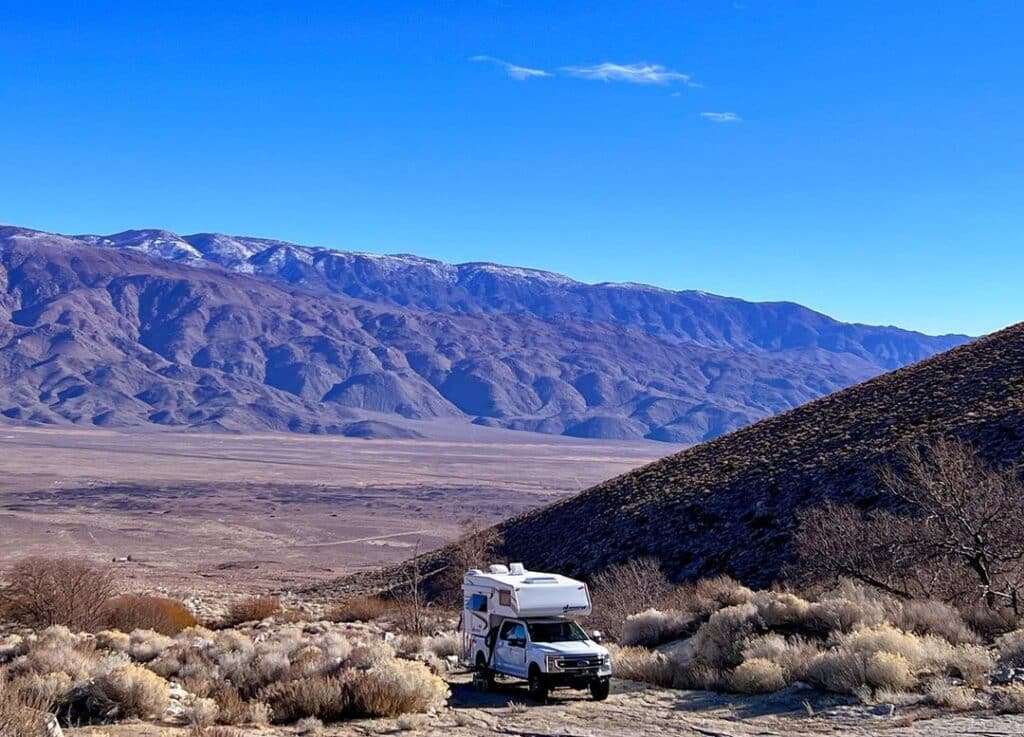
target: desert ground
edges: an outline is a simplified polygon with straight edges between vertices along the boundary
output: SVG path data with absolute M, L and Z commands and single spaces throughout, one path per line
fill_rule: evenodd
M 890 737 L 1008 737 L 1024 733 L 1024 716 L 984 714 L 953 715 L 933 710 L 860 705 L 847 698 L 798 689 L 765 696 L 732 696 L 708 692 L 667 690 L 627 681 L 614 681 L 609 700 L 597 704 L 579 692 L 561 691 L 546 705 L 531 703 L 523 687 L 504 683 L 493 692 L 482 694 L 473 690 L 466 675 L 449 676 L 451 695 L 448 708 L 434 715 L 416 715 L 402 719 L 372 719 L 322 726 L 319 737 L 355 737 L 409 733 L 433 737 L 478 737 L 486 735 L 511 735 L 515 737 L 645 737 L 649 735 L 670 735 L 684 737 L 811 737 L 815 736 L 860 737 L 875 735 Z M 192 737 L 192 729 L 181 725 L 137 723 L 65 730 L 66 737 Z M 265 726 L 240 729 L 237 737 L 272 737 L 302 734 L 296 727 Z
M 486 429 L 472 435 L 440 440 L 366 440 L 310 436 L 108 432 L 100 430 L 34 429 L 0 425 L 0 567 L 23 554 L 72 555 L 104 560 L 131 556 L 121 569 L 130 587 L 159 589 L 183 598 L 199 591 L 285 590 L 324 577 L 368 569 L 406 559 L 417 549 L 425 551 L 457 536 L 469 518 L 485 524 L 552 501 L 678 449 L 665 443 L 620 443 L 545 436 Z

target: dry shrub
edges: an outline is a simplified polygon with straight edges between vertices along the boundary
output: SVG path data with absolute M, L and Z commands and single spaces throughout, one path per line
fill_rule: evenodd
M 102 616 L 106 627 L 124 632 L 130 632 L 134 630 L 151 630 L 164 635 L 174 635 L 185 629 L 196 626 L 198 622 L 185 606 L 175 600 L 162 597 L 142 595 L 122 595 L 109 600 L 104 604 Z
M 217 707 L 217 722 L 226 725 L 236 725 L 250 722 L 250 706 L 240 695 L 238 689 L 227 683 L 221 683 L 208 692 L 209 697 Z
M 322 721 L 314 717 L 308 717 L 299 721 L 296 725 L 296 734 L 308 737 L 312 737 L 322 733 L 324 726 Z
M 108 721 L 132 718 L 150 719 L 160 717 L 169 705 L 169 690 L 167 682 L 147 669 L 133 664 L 123 664 L 94 680 L 88 685 L 87 707 L 90 715 Z
M 25 654 L 28 650 L 29 644 L 22 635 L 14 634 L 6 637 L 0 640 L 0 664 L 8 662 L 15 658 Z
M 782 668 L 776 662 L 763 658 L 752 658 L 744 661 L 729 674 L 727 682 L 731 690 L 741 693 L 753 694 L 774 692 L 783 688 L 788 684 Z
M 403 634 L 396 637 L 391 641 L 391 645 L 398 656 L 404 658 L 412 658 L 420 653 L 424 651 L 426 638 L 412 634 Z
M 401 660 L 387 660 L 366 671 L 349 672 L 355 714 L 359 716 L 380 717 L 393 717 L 401 714 L 425 712 L 433 708 L 443 708 L 449 694 L 447 684 L 421 663 Z
M 932 635 L 940 637 L 953 644 L 976 644 L 980 642 L 978 634 L 967 625 L 959 611 L 945 603 L 933 600 L 911 600 L 902 602 L 892 617 L 892 623 L 900 629 L 920 635 Z
M 461 650 L 460 640 L 457 636 L 449 634 L 439 634 L 431 638 L 427 644 L 427 649 L 436 656 L 440 658 L 444 658 L 459 655 Z
M 748 602 L 753 596 L 753 591 L 727 575 L 722 575 L 700 580 L 695 586 L 693 593 L 695 601 L 699 607 L 709 613 L 725 607 L 738 606 Z
M 325 614 L 325 620 L 342 623 L 357 622 L 371 622 L 390 615 L 394 615 L 398 607 L 397 602 L 379 597 L 354 597 L 338 603 L 330 607 Z
M 2 673 L 0 673 L 0 737 L 48 737 L 46 710 L 46 704 L 40 701 L 33 700 L 32 697 L 20 691 L 10 683 L 6 683 Z
M 865 659 L 862 654 L 845 651 L 829 651 L 819 655 L 808 665 L 805 677 L 811 685 L 824 690 L 845 694 L 853 694 L 867 683 Z
M 37 642 L 29 650 L 26 655 L 14 662 L 11 667 L 12 674 L 34 673 L 43 675 L 51 673 L 65 673 L 77 682 L 87 679 L 98 661 L 94 643 L 78 640 L 62 627 L 53 627 L 41 633 Z
M 341 678 L 318 676 L 289 681 L 272 683 L 261 691 L 259 700 L 267 704 L 271 714 L 270 723 L 279 724 L 292 723 L 304 718 L 313 717 L 329 722 L 341 720 L 352 712 L 352 693 L 348 685 Z
M 229 609 L 226 620 L 227 626 L 236 626 L 243 623 L 261 621 L 281 612 L 280 602 L 276 597 L 266 596 L 253 596 L 234 602 Z
M 799 627 L 805 623 L 813 607 L 811 603 L 790 593 L 767 591 L 759 591 L 750 598 L 750 602 L 755 606 L 764 625 L 769 628 L 780 628 Z
M 615 676 L 622 679 L 642 682 L 667 688 L 673 684 L 674 676 L 673 665 L 664 654 L 641 647 L 621 646 L 610 644 L 609 648 L 611 652 Z
M 881 688 L 894 691 L 900 691 L 908 689 L 916 685 L 917 681 L 910 661 L 899 653 L 881 652 L 875 652 L 866 658 L 865 669 L 866 684 L 874 688 Z
M 802 680 L 809 664 L 820 652 L 818 644 L 798 636 L 787 638 L 774 632 L 749 640 L 742 654 L 744 661 L 755 658 L 762 658 L 777 664 L 781 668 L 786 681 Z
M 0 593 L 0 605 L 11 619 L 36 628 L 54 625 L 65 625 L 77 631 L 92 631 L 101 624 L 104 604 L 115 592 L 113 573 L 88 561 L 74 558 L 53 558 L 29 557 L 14 563 L 7 576 L 7 586 Z
M 756 606 L 749 603 L 726 607 L 715 612 L 697 632 L 691 641 L 694 649 L 694 659 L 712 668 L 721 669 L 734 668 L 742 662 L 742 649 L 745 642 L 754 635 L 760 633 L 763 626 L 760 622 Z
M 968 711 L 981 707 L 982 703 L 976 692 L 969 688 L 936 682 L 928 689 L 927 700 L 933 705 L 954 711 Z
M 1024 685 L 1020 684 L 1013 684 L 1008 686 L 993 689 L 993 705 L 995 709 L 1001 713 L 1016 714 L 1024 714 Z
M 21 696 L 25 702 L 39 705 L 44 711 L 50 711 L 63 702 L 74 684 L 70 676 L 61 672 L 43 674 L 30 673 L 11 679 L 10 688 Z
M 122 653 L 127 653 L 131 643 L 131 639 L 130 635 L 124 632 L 115 630 L 104 630 L 96 634 L 95 640 L 97 648 L 104 650 Z
M 676 610 L 661 611 L 652 608 L 629 616 L 622 626 L 619 635 L 619 642 L 625 646 L 636 645 L 651 647 L 674 640 L 680 639 L 693 629 L 694 619 L 692 615 Z
M 214 700 L 207 698 L 197 698 L 185 709 L 185 716 L 187 720 L 191 725 L 203 728 L 211 726 L 216 723 L 219 713 L 219 708 Z
M 174 639 L 151 630 L 137 630 L 130 633 L 128 653 L 132 659 L 138 662 L 145 663 L 153 660 L 174 644 Z
M 1012 667 L 1024 667 L 1024 629 L 1019 629 L 1007 633 L 1001 636 L 996 639 L 996 644 L 999 654 L 999 661 L 1001 665 Z
M 987 675 L 995 668 L 996 662 L 995 656 L 984 646 L 976 645 L 959 645 L 954 649 L 947 662 L 947 667 L 950 674 L 962 678 L 971 688 L 983 688 L 987 683 Z
M 834 632 L 849 632 L 858 627 L 870 627 L 884 623 L 887 618 L 887 611 L 892 603 L 873 589 L 857 585 L 849 581 L 842 581 L 836 588 L 821 595 L 808 611 L 804 627 L 807 631 L 825 635 Z

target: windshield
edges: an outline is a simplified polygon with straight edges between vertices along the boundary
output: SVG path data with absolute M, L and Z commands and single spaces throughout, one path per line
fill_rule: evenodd
M 570 621 L 561 621 L 559 622 L 538 622 L 528 624 L 530 640 L 535 643 L 547 643 L 581 641 L 588 640 L 588 636 L 576 622 Z

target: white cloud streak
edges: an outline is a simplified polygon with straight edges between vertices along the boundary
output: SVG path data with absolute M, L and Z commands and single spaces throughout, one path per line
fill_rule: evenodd
M 699 116 L 714 123 L 737 123 L 742 122 L 742 118 L 734 112 L 701 112 Z
M 572 76 L 585 79 L 608 82 L 618 81 L 636 84 L 657 84 L 661 85 L 679 83 L 693 87 L 701 86 L 692 81 L 691 75 L 673 70 L 658 64 L 652 64 L 644 62 L 629 64 L 620 64 L 608 62 L 585 66 L 574 66 L 562 67 L 562 71 Z
M 553 76 L 552 74 L 544 70 L 526 67 L 518 65 L 493 57 L 485 55 L 478 55 L 470 58 L 471 61 L 478 62 L 485 62 L 497 65 L 502 68 L 509 77 L 516 80 L 523 81 L 532 78 L 540 78 Z

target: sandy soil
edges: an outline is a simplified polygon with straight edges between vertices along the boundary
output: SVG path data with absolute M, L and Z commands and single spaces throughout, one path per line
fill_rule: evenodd
M 926 710 L 852 705 L 848 699 L 805 691 L 792 691 L 761 697 L 732 696 L 702 692 L 665 690 L 622 681 L 614 681 L 612 694 L 606 702 L 596 703 L 580 692 L 559 691 L 548 705 L 531 704 L 522 686 L 505 684 L 495 693 L 477 694 L 464 676 L 453 678 L 450 707 L 438 715 L 417 717 L 403 723 L 393 719 L 365 720 L 326 727 L 322 737 L 344 737 L 396 734 L 413 725 L 417 733 L 434 737 L 468 737 L 482 735 L 513 735 L 519 737 L 642 737 L 646 735 L 682 735 L 688 737 L 727 737 L 840 735 L 844 736 L 887 735 L 894 737 L 953 737 L 961 735 L 1011 736 L 1024 733 L 1024 717 L 986 714 L 950 714 Z M 170 725 L 140 724 L 66 731 L 69 737 L 95 737 L 106 732 L 110 737 L 187 737 L 188 730 Z M 244 736 L 296 735 L 294 728 L 267 727 L 245 729 Z
M 491 522 L 549 502 L 673 451 L 673 446 L 655 443 L 614 443 L 485 430 L 469 440 L 364 440 L 302 436 L 254 436 L 154 433 L 127 434 L 95 430 L 40 430 L 0 426 L 0 567 L 23 554 L 70 554 L 105 560 L 131 555 L 133 562 L 119 566 L 131 586 L 161 588 L 181 597 L 197 590 L 239 591 L 289 588 L 320 578 L 393 563 L 457 537 L 465 519 Z

